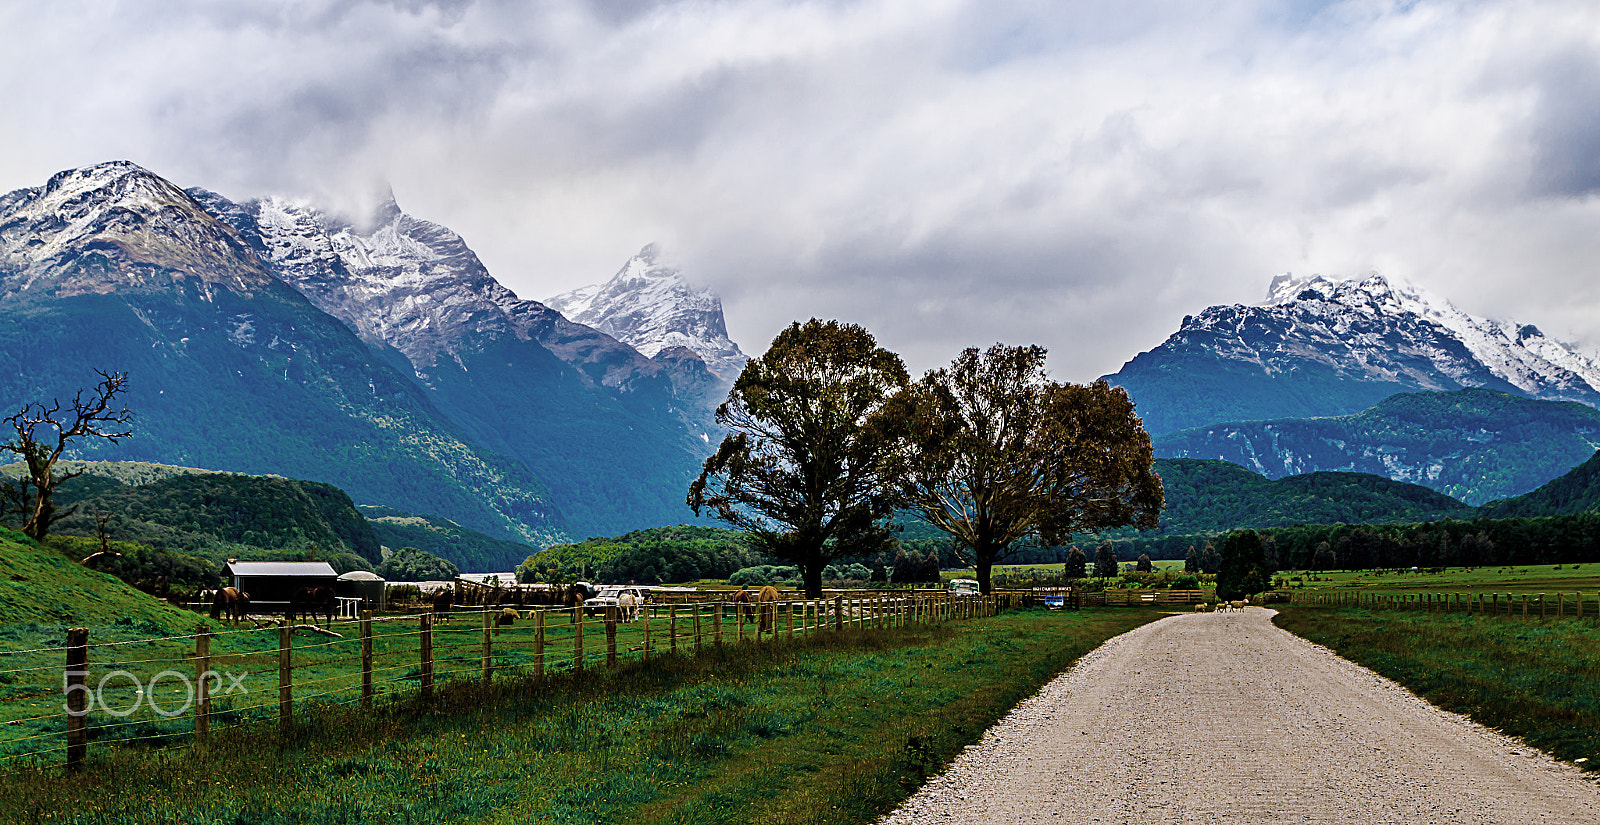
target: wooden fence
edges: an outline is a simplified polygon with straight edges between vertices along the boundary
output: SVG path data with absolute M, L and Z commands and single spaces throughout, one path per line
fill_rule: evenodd
M 1600 619 L 1600 594 L 1556 593 L 1552 598 L 1546 593 L 1438 593 L 1382 594 L 1354 592 L 1313 592 L 1291 594 L 1291 603 L 1319 606 L 1343 606 L 1385 610 L 1410 610 L 1430 612 L 1529 618 L 1551 618 Z
M 1084 606 L 1183 606 L 1188 607 L 1214 597 L 1214 593 L 1198 590 L 1120 590 L 1112 589 L 1083 595 L 1080 602 Z
M 1009 600 L 1000 596 L 955 596 L 927 593 L 842 595 L 826 600 L 789 600 L 761 606 L 726 602 L 642 605 L 631 617 L 613 605 L 602 616 L 588 616 L 583 608 L 522 610 L 508 627 L 498 623 L 511 614 L 503 608 L 377 618 L 370 613 L 323 628 L 307 625 L 250 629 L 212 629 L 204 625 L 188 636 L 90 641 L 87 628 L 71 629 L 63 646 L 0 652 L 0 684 L 33 700 L 65 695 L 65 703 L 0 727 L 0 766 L 35 767 L 63 762 L 73 771 L 82 766 L 90 740 L 204 748 L 209 736 L 222 727 L 276 721 L 280 735 L 292 733 L 295 704 L 310 701 L 370 708 L 377 698 L 431 697 L 441 680 L 479 680 L 486 685 L 509 672 L 541 679 L 598 667 L 616 667 L 621 660 L 687 654 L 730 643 L 770 641 L 850 628 L 892 629 L 993 615 Z M 14 709 L 0 702 L 0 715 Z

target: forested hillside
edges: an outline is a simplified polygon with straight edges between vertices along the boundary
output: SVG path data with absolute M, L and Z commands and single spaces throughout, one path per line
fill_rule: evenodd
M 1357 414 L 1336 417 L 1265 420 L 1217 424 L 1156 437 L 1153 442 L 1157 456 L 1228 460 L 1273 479 L 1325 470 L 1368 473 L 1422 485 L 1474 505 L 1531 491 L 1593 455 L 1600 442 L 1600 411 L 1580 403 L 1536 400 L 1484 389 L 1396 394 Z
M 370 526 L 343 491 L 329 484 L 263 476 L 205 472 L 128 462 L 89 463 L 85 475 L 62 484 L 55 501 L 58 508 L 77 505 L 78 511 L 58 524 L 54 532 L 62 536 L 97 536 L 97 516 L 106 516 L 105 532 L 111 539 L 133 542 L 161 550 L 219 561 L 229 558 L 318 558 L 336 562 L 336 568 L 367 567 L 380 561 L 380 545 Z
M 362 505 L 357 508 L 367 519 L 379 543 L 393 551 L 406 547 L 412 547 L 450 561 L 464 573 L 510 572 L 538 549 L 530 545 L 498 539 L 470 530 L 441 517 L 411 514 L 385 507 Z
M 725 578 L 737 570 L 761 562 L 746 544 L 743 533 L 720 528 L 680 525 L 632 532 L 615 538 L 592 538 L 580 543 L 555 546 L 527 558 L 516 570 L 518 581 L 568 581 L 585 578 L 600 582 L 685 582 L 705 578 Z
M 1513 498 L 1489 503 L 1482 508 L 1483 516 L 1494 518 L 1550 516 L 1600 511 L 1600 451 L 1564 475 L 1527 494 Z

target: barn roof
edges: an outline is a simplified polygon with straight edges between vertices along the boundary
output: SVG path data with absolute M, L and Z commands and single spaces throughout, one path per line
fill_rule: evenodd
M 330 564 L 323 562 L 241 562 L 236 561 L 225 564 L 226 575 L 237 576 L 313 577 L 324 578 L 336 578 L 337 574 Z

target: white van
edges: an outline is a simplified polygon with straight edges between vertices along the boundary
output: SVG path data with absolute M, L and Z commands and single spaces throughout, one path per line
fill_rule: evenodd
M 978 595 L 980 591 L 979 583 L 975 580 L 969 579 L 952 579 L 948 584 L 948 593 L 951 595 Z

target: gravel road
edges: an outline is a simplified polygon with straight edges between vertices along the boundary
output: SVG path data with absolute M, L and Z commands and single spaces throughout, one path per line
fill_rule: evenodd
M 930 823 L 1253 823 L 1600 823 L 1600 786 L 1573 767 L 1457 715 L 1438 710 L 1395 683 L 1270 624 L 1273 611 L 1249 607 L 1242 612 L 1179 615 L 1147 625 L 1108 641 L 1007 716 L 880 825 L 926 825 Z

